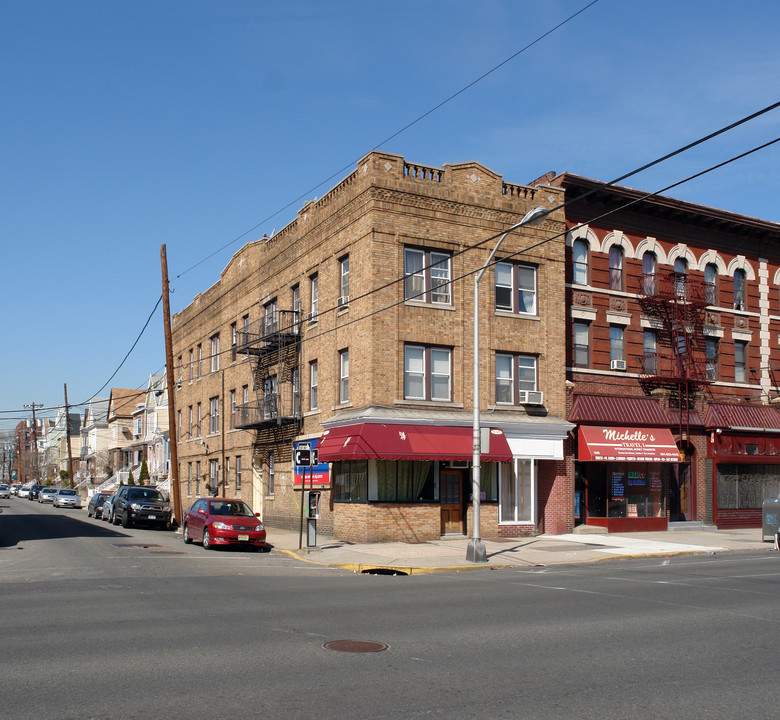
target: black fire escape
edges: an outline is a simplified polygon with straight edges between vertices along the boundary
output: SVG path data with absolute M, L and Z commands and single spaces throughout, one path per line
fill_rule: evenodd
M 301 322 L 298 311 L 274 310 L 267 313 L 260 321 L 237 333 L 237 352 L 248 356 L 252 364 L 254 399 L 236 407 L 235 428 L 257 431 L 256 445 L 271 445 L 297 433 L 301 423 L 300 375 Z
M 709 355 L 703 328 L 706 307 L 712 303 L 714 287 L 682 273 L 671 272 L 643 276 L 639 290 L 639 302 L 645 316 L 650 319 L 656 334 L 656 348 L 654 352 L 645 347 L 640 382 L 645 392 L 650 394 L 660 389 L 668 394 L 669 410 L 679 411 L 679 427 L 680 437 L 690 438 L 690 413 L 696 410 L 696 399 L 714 379 L 717 357 Z

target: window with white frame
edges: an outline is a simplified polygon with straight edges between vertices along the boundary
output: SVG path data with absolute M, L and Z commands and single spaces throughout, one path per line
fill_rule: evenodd
M 197 436 L 200 437 L 202 436 L 202 410 L 201 403 L 197 403 L 196 408 L 197 433 Z
M 233 322 L 230 326 L 231 332 L 231 357 L 232 361 L 235 361 L 237 357 L 237 336 L 238 332 L 237 327 L 237 323 Z
M 278 304 L 276 299 L 264 304 L 264 336 L 274 335 L 278 329 Z
M 643 295 L 656 295 L 656 289 L 657 258 L 654 252 L 648 251 L 643 254 L 642 260 L 643 280 Z
M 573 242 L 572 249 L 573 271 L 572 283 L 586 286 L 588 282 L 589 246 L 586 240 L 579 239 Z
M 623 268 L 624 253 L 623 248 L 617 245 L 612 245 L 609 249 L 609 289 L 622 291 L 624 289 Z
M 589 342 L 590 326 L 588 322 L 578 321 L 575 320 L 572 324 L 573 340 L 573 354 L 572 361 L 574 367 L 581 367 L 585 368 L 589 367 L 590 362 L 589 349 Z
M 201 461 L 196 461 L 195 466 L 195 485 L 196 495 L 200 496 L 201 492 L 200 486 L 201 484 Z
M 224 485 L 226 489 L 230 487 L 230 477 L 231 467 L 230 458 L 226 456 L 225 462 Z
M 275 457 L 273 452 L 270 452 L 268 458 L 268 495 L 274 495 L 275 491 Z
M 188 465 L 187 488 L 187 492 L 188 496 L 192 496 L 192 489 L 193 467 L 192 462 L 189 462 Z
M 349 352 L 347 348 L 339 352 L 339 403 L 342 404 L 349 402 Z
M 347 303 L 349 299 L 349 270 L 350 266 L 349 255 L 346 255 L 339 260 L 340 279 L 339 288 L 339 304 L 343 305 Z
M 713 263 L 708 263 L 705 267 L 704 273 L 705 291 L 705 302 L 710 305 L 718 305 L 718 277 L 717 266 Z
M 451 348 L 409 344 L 404 347 L 404 399 L 434 401 L 451 401 Z
M 315 274 L 310 277 L 310 308 L 309 319 L 313 321 L 317 320 L 319 299 L 319 279 L 317 274 Z
M 502 353 L 496 353 L 495 360 L 495 398 L 497 404 L 504 404 L 519 405 L 524 395 L 524 391 L 535 391 L 537 387 L 537 359 L 534 355 Z
M 746 383 L 748 374 L 747 365 L 747 343 L 744 341 L 736 341 L 734 345 L 735 363 L 735 382 Z
M 537 311 L 537 267 L 516 263 L 498 262 L 495 266 L 495 308 L 502 311 L 535 315 Z
M 314 410 L 318 408 L 318 360 L 312 360 L 309 364 L 309 383 L 310 387 L 309 398 L 309 409 Z
M 643 333 L 643 373 L 650 375 L 656 375 L 658 366 L 657 359 L 657 332 L 652 329 L 645 329 Z
M 238 455 L 240 456 L 236 456 L 236 481 L 235 490 L 240 491 L 242 487 L 242 456 Z
M 733 306 L 735 310 L 743 311 L 747 309 L 746 304 L 746 272 L 742 269 L 738 269 L 734 271 L 733 282 L 733 289 L 734 295 Z
M 530 459 L 517 459 L 510 463 L 502 463 L 498 465 L 500 476 L 499 489 L 500 523 L 504 524 L 533 522 L 533 516 L 535 461 Z
M 714 336 L 708 336 L 705 339 L 706 380 L 715 381 L 718 379 L 718 366 L 719 344 L 719 338 Z
M 407 300 L 435 304 L 451 304 L 451 255 L 445 252 L 410 248 L 404 248 L 404 298 Z
M 210 398 L 209 402 L 210 406 L 209 413 L 209 431 L 211 435 L 219 432 L 220 400 L 218 396 Z
M 191 383 L 194 379 L 194 357 L 195 357 L 193 348 L 189 350 L 189 380 Z
M 194 421 L 194 416 L 193 407 L 191 404 L 188 408 L 189 417 L 188 428 L 188 435 L 191 439 L 193 437 Z
M 611 362 L 624 360 L 624 327 L 617 325 L 610 325 L 610 360 Z
M 219 465 L 217 459 L 211 459 L 209 462 L 209 487 L 211 494 L 216 496 L 219 486 Z

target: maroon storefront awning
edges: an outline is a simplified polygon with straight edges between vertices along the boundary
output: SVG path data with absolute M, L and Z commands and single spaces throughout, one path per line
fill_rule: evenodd
M 424 425 L 363 423 L 326 430 L 318 446 L 320 462 L 351 459 L 470 461 L 473 457 L 473 429 L 469 427 L 453 427 Z M 486 461 L 506 462 L 512 459 L 512 453 L 502 430 L 491 428 L 489 448 L 483 448 L 481 458 Z
M 643 428 L 621 427 L 579 426 L 579 445 L 578 460 L 584 461 L 670 462 L 680 462 L 680 454 L 670 430 L 666 428 Z

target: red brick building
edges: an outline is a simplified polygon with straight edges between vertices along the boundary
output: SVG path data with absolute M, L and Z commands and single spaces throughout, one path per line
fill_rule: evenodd
M 760 527 L 762 501 L 780 495 L 780 414 L 776 409 L 780 363 L 780 225 L 622 187 L 603 187 L 602 183 L 565 173 L 548 182 L 565 190 L 567 234 L 567 419 L 577 427 L 568 446 L 577 522 L 620 530 L 660 529 L 675 523 L 715 524 L 719 527 Z

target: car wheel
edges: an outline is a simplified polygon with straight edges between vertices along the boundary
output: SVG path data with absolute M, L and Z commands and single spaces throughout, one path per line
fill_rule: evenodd
M 110 522 L 114 525 L 119 525 L 121 518 L 117 516 L 115 511 L 112 511 L 112 514 Z
M 183 539 L 185 544 L 190 544 L 194 541 L 190 535 L 189 528 L 187 524 L 185 524 L 183 530 Z
M 202 542 L 204 549 L 212 549 L 212 545 L 210 539 L 209 533 L 207 529 L 204 529 L 203 537 Z
M 127 510 L 125 510 L 121 517 L 121 523 L 123 528 L 131 528 L 133 524 L 131 519 Z
M 92 511 L 88 509 L 88 517 L 92 518 Z M 55 505 L 56 507 L 56 504 Z

